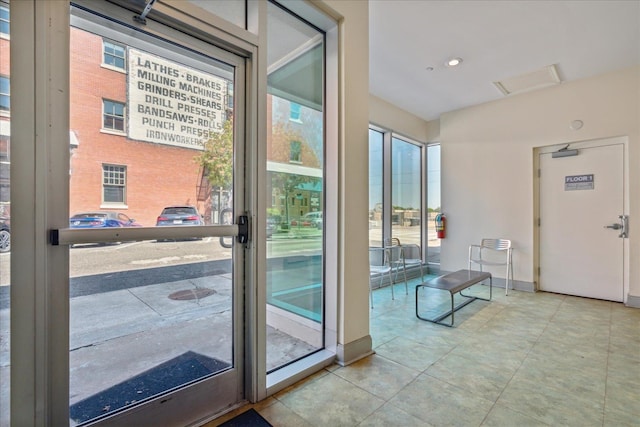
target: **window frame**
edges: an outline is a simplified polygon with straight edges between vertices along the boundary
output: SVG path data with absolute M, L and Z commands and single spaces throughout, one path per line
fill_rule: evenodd
M 101 194 L 101 207 L 107 206 L 109 207 L 118 206 L 127 207 L 127 166 L 107 163 L 103 163 L 101 166 L 102 176 L 101 183 L 102 187 Z M 120 201 L 114 201 L 106 200 L 106 188 L 117 188 L 121 195 L 122 196 Z M 105 181 L 115 179 L 123 181 L 122 184 L 118 183 L 108 182 Z M 108 176 L 109 173 L 113 174 L 117 172 L 118 176 Z M 113 170 L 109 170 L 106 168 L 113 168 Z M 121 170 L 114 170 L 118 168 Z
M 102 67 L 111 69 L 116 71 L 125 72 L 127 71 L 127 50 L 126 46 L 117 43 L 103 37 L 102 42 L 102 60 L 101 65 Z M 123 52 L 122 58 L 114 53 L 107 53 L 106 51 L 107 45 L 112 45 L 114 48 L 117 47 L 121 48 Z M 123 65 L 124 66 L 120 67 L 114 63 L 115 64 L 110 64 L 104 60 L 108 56 L 115 59 L 122 59 Z
M 3 15 L 0 15 L 0 38 L 4 38 L 9 39 L 10 37 L 10 11 L 9 7 L 5 6 L 3 5 L 5 4 L 0 4 L 0 11 L 6 11 L 7 15 L 6 19 L 1 16 Z M 1 30 L 3 29 L 5 23 L 8 28 L 9 32 L 5 32 Z
M 300 164 L 302 163 L 302 141 L 292 140 L 289 144 L 289 163 Z M 294 158 L 294 153 L 298 154 Z M 295 151 L 294 147 L 296 147 Z
M 10 76 L 0 75 L 0 100 L 6 97 L 7 101 L 7 105 L 5 109 L 2 104 L 4 103 L 0 102 L 0 112 L 7 113 L 10 111 Z M 7 91 L 6 93 L 2 91 L 3 84 L 1 82 L 3 82 L 6 81 L 7 85 Z
M 416 146 L 420 149 L 420 246 L 423 266 L 433 267 L 428 261 L 428 253 L 429 249 L 428 238 L 428 215 L 427 208 L 428 192 L 427 177 L 428 179 L 427 157 L 428 147 L 433 144 L 419 141 L 389 129 L 370 124 L 369 130 L 382 134 L 382 192 L 383 196 L 382 205 L 382 223 L 381 228 L 382 232 L 381 241 L 393 236 L 393 196 L 392 192 L 393 186 L 393 175 L 392 152 L 393 141 L 396 140 Z M 419 270 L 416 266 L 417 273 L 419 276 Z M 411 271 L 411 277 L 415 271 Z
M 126 125 L 127 127 L 126 118 L 127 107 L 126 103 L 115 101 L 110 99 L 102 98 L 102 115 L 101 130 L 108 132 L 116 133 L 121 134 L 126 134 Z M 108 113 L 106 107 L 108 102 L 114 105 L 121 105 L 123 109 L 122 116 L 118 116 L 112 113 Z M 118 129 L 114 127 L 105 127 L 105 120 L 108 116 L 112 120 L 121 119 L 122 123 L 122 129 Z
M 291 101 L 290 100 L 290 105 L 289 120 L 294 122 L 297 123 L 302 123 L 301 116 L 301 104 Z

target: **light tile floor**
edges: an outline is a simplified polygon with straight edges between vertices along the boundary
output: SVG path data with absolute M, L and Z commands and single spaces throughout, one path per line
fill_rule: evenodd
M 640 426 L 640 309 L 627 308 L 618 303 L 546 293 L 529 293 L 513 291 L 505 298 L 503 289 L 494 289 L 492 302 L 476 301 L 456 312 L 456 324 L 453 329 L 416 319 L 414 286 L 406 296 L 402 285 L 396 285 L 396 297 L 393 301 L 388 288 L 375 291 L 370 327 L 376 354 L 345 367 L 333 365 L 267 399 L 252 406 L 274 426 L 626 426 Z M 448 305 L 448 294 L 428 289 L 420 295 L 421 306 L 434 310 Z M 248 406 L 206 425 L 214 426 L 245 410 Z M 488 295 L 488 286 L 476 286 L 469 291 Z

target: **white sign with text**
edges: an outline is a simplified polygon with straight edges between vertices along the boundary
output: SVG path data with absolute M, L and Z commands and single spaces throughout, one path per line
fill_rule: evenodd
M 132 139 L 199 150 L 204 149 L 204 143 L 211 134 L 222 130 L 225 116 L 225 98 L 229 82 L 225 79 L 193 69 L 151 54 L 133 49 L 129 49 L 128 100 L 128 136 Z

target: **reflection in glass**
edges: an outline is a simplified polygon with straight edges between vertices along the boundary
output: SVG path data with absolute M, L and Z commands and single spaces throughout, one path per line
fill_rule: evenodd
M 428 238 L 427 259 L 427 263 L 440 264 L 440 240 L 436 237 L 436 233 L 434 220 L 436 215 L 441 212 L 440 179 L 440 144 L 436 144 L 427 146 L 427 190 L 428 198 L 427 202 L 428 212 L 428 223 L 427 234 Z
M 136 40 L 136 46 L 123 46 L 127 73 L 103 65 L 103 36 L 75 28 L 71 29 L 71 81 L 70 214 L 89 213 L 94 222 L 71 221 L 70 227 L 139 226 L 169 225 L 174 226 L 220 223 L 226 211 L 231 213 L 233 188 L 233 103 L 228 100 L 233 94 L 232 68 L 189 51 L 172 50 L 170 59 L 156 55 L 160 50 Z M 232 251 L 215 238 L 178 241 L 148 241 L 74 245 L 70 250 L 70 421 L 72 425 L 88 422 L 231 368 L 234 362 Z M 111 217 L 132 219 L 117 224 L 99 220 L 105 210 Z
M 383 133 L 369 129 L 369 246 L 374 247 L 378 247 L 382 246 L 383 203 Z
M 421 147 L 417 145 L 392 137 L 392 168 L 391 172 L 392 198 L 392 237 L 399 239 L 401 243 L 421 245 L 421 196 L 422 192 L 421 183 Z
M 10 301 L 9 297 L 11 278 L 10 271 L 11 255 L 10 248 L 11 240 L 10 221 L 11 211 L 10 188 L 10 164 L 11 160 L 10 137 L 10 51 L 10 42 L 9 38 L 10 26 L 9 4 L 4 2 L 0 1 L 0 426 L 10 426 L 9 400 L 10 392 Z
M 242 28 L 246 28 L 246 0 L 187 0 L 191 3 Z
M 268 84 L 267 189 L 268 193 L 267 226 L 267 372 L 271 371 L 301 358 L 323 347 L 323 300 L 324 174 L 323 53 L 324 35 L 274 4 L 268 3 Z

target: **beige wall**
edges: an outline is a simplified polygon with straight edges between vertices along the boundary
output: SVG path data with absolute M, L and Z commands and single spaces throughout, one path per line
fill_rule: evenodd
M 339 187 L 338 204 L 339 225 L 338 234 L 338 350 L 340 362 L 348 362 L 370 351 L 368 292 L 368 226 L 367 217 L 368 195 L 368 163 L 364 161 L 368 156 L 369 91 L 368 18 L 368 2 L 356 0 L 325 0 L 315 4 L 339 20 L 339 101 L 338 178 Z
M 431 122 L 431 128 L 429 123 L 418 117 L 406 111 L 399 108 L 394 105 L 375 96 L 369 95 L 369 116 L 371 124 L 387 130 L 391 130 L 414 140 L 421 142 L 431 142 L 434 138 L 432 128 L 437 126 L 437 122 Z
M 630 277 L 629 296 L 640 297 L 640 233 L 634 233 L 634 218 L 640 218 L 639 182 L 640 178 L 640 67 L 632 67 L 603 75 L 511 97 L 481 105 L 443 114 L 440 120 L 440 140 L 442 144 L 442 206 L 448 220 L 447 238 L 442 242 L 442 270 L 455 270 L 466 266 L 468 245 L 488 236 L 504 237 L 514 240 L 514 274 L 516 280 L 534 282 L 534 234 L 533 153 L 535 147 L 618 136 L 628 136 L 629 150 L 629 182 L 631 230 L 629 242 L 630 250 Z M 584 122 L 583 128 L 577 131 L 570 130 L 569 124 L 577 118 Z

